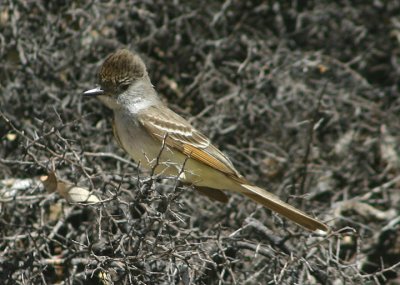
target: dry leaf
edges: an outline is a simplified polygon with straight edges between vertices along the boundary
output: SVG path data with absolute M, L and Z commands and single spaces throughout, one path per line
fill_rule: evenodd
M 49 172 L 47 176 L 39 177 L 45 188 L 48 192 L 57 192 L 68 201 L 72 203 L 96 203 L 100 202 L 99 198 L 95 195 L 91 193 L 87 188 L 78 187 L 64 181 L 58 180 L 54 172 Z

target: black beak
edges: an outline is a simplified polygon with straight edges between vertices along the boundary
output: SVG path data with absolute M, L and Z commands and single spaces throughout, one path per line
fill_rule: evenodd
M 86 97 L 94 97 L 104 94 L 104 89 L 103 91 L 100 87 L 96 87 L 98 88 L 91 89 L 84 92 L 83 95 Z

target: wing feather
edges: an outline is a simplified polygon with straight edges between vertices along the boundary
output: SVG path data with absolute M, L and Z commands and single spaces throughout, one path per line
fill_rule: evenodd
M 165 140 L 166 145 L 180 151 L 186 155 L 211 167 L 226 174 L 236 180 L 243 183 L 246 181 L 238 172 L 234 167 L 230 160 L 220 151 L 210 143 L 209 139 L 194 128 L 183 118 L 169 109 L 165 108 L 157 110 L 158 106 L 152 106 L 153 111 L 140 114 L 140 123 L 157 139 L 161 141 Z

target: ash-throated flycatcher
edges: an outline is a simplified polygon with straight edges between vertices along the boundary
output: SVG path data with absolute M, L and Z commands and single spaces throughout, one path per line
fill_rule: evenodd
M 328 231 L 328 226 L 313 218 L 281 200 L 276 196 L 254 185 L 248 181 L 236 170 L 231 162 L 224 154 L 211 144 L 210 140 L 193 127 L 183 118 L 174 112 L 162 103 L 151 83 L 144 63 L 138 55 L 123 49 L 108 56 L 99 71 L 99 81 L 100 87 L 84 92 L 85 96 L 95 96 L 108 107 L 113 110 L 114 115 L 113 126 L 114 135 L 121 147 L 142 167 L 149 169 L 155 168 L 155 173 L 171 176 L 179 176 L 179 180 L 186 184 L 193 185 L 195 189 L 213 199 L 226 203 L 228 198 L 222 190 L 242 193 L 258 203 L 276 212 L 306 228 L 313 231 L 317 230 Z

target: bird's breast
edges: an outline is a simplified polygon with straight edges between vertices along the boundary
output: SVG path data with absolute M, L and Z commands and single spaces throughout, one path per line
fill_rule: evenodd
M 187 158 L 182 154 L 172 149 L 167 146 L 163 146 L 162 142 L 153 137 L 140 123 L 137 119 L 135 115 L 127 114 L 114 114 L 114 135 L 122 148 L 138 163 L 140 167 L 151 170 L 157 165 L 156 169 L 156 173 L 161 173 L 165 175 L 172 176 L 178 175 L 182 166 Z

